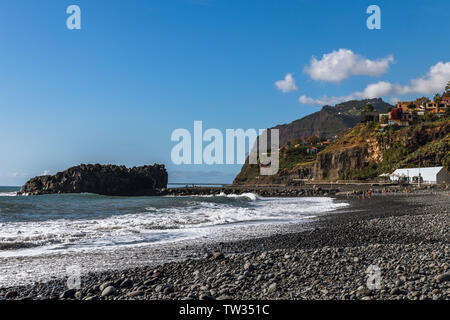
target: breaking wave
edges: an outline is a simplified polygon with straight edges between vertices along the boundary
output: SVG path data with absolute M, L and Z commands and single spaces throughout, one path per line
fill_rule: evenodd
M 70 250 L 83 250 L 105 248 L 112 248 L 125 245 L 138 245 L 201 237 L 214 233 L 217 228 L 237 228 L 244 224 L 278 224 L 304 221 L 348 205 L 325 197 L 279 198 L 262 198 L 252 192 L 239 195 L 196 196 L 174 197 L 106 197 L 89 194 L 77 195 L 47 195 L 35 197 L 0 197 L 0 256 L 36 254 L 52 252 L 64 252 Z

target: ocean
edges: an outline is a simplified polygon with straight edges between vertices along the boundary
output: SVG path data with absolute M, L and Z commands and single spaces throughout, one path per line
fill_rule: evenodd
M 19 188 L 7 187 L 0 187 L 0 258 L 40 255 L 50 253 L 62 253 L 78 251 L 112 249 L 121 247 L 154 244 L 193 239 L 213 234 L 219 230 L 232 228 L 237 229 L 242 226 L 247 225 L 294 223 L 309 220 L 347 205 L 327 197 L 277 198 L 262 198 L 252 193 L 239 195 L 196 196 L 175 197 L 171 196 L 151 197 L 112 197 L 89 194 L 63 194 L 32 196 L 14 196 Z

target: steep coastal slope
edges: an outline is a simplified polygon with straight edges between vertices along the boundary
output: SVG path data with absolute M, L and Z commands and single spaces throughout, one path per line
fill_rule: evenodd
M 376 99 L 354 100 L 338 104 L 334 107 L 330 106 L 325 106 L 319 111 L 311 114 L 303 118 L 296 120 L 289 124 L 277 125 L 272 129 L 279 129 L 280 141 L 280 146 L 286 146 L 288 142 L 296 138 L 314 136 L 323 137 L 329 139 L 333 138 L 343 130 L 354 127 L 360 120 L 361 110 L 370 102 L 376 111 L 385 112 L 387 108 L 393 106 L 385 102 L 380 98 L 374 98 Z
M 385 112 L 391 105 L 385 102 L 380 98 L 373 98 L 375 99 L 353 100 L 338 104 L 333 107 L 329 106 L 325 106 L 319 111 L 311 114 L 303 118 L 296 120 L 289 124 L 278 125 L 270 129 L 279 129 L 280 147 L 285 147 L 295 139 L 307 138 L 313 136 L 331 139 L 335 137 L 340 133 L 355 126 L 360 120 L 361 113 L 367 103 L 371 103 L 375 110 Z M 250 165 L 246 162 L 232 184 L 242 185 L 263 184 L 277 184 L 289 182 L 290 177 L 313 179 L 314 162 L 317 156 L 309 154 L 307 148 L 303 146 L 299 148 L 286 150 L 281 150 L 280 159 L 280 169 L 277 175 L 269 176 L 259 176 L 259 165 Z M 319 151 L 324 148 L 320 145 L 315 145 L 311 144 L 310 147 L 315 147 Z
M 292 153 L 302 147 L 291 147 L 286 150 L 280 150 L 280 169 L 277 175 L 270 176 L 259 176 L 259 165 L 250 165 L 246 163 L 233 183 L 238 185 L 290 183 L 294 179 L 337 180 L 371 180 L 384 173 L 389 173 L 398 168 L 407 167 L 427 167 L 444 165 L 449 171 L 450 161 L 450 121 L 447 117 L 436 121 L 417 123 L 411 126 L 401 128 L 392 126 L 383 128 L 377 123 L 359 123 L 353 128 L 345 131 L 329 145 L 318 152 L 317 156 L 313 159 L 306 157 L 293 157 Z
M 360 123 L 318 154 L 314 167 L 314 178 L 320 180 L 335 180 L 339 179 L 350 180 L 359 180 L 372 179 L 383 173 L 387 173 L 402 167 L 418 167 L 420 162 L 421 167 L 439 166 L 443 164 L 448 168 L 450 160 L 450 119 L 432 122 L 426 122 L 402 128 L 387 127 L 382 130 L 378 124 L 366 124 Z

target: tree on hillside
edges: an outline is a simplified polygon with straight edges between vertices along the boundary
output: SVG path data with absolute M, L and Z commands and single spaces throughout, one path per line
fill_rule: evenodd
M 444 95 L 443 96 L 449 97 L 450 95 L 450 81 L 449 81 L 446 86 L 445 89 Z
M 320 138 L 314 135 L 309 137 L 308 137 L 304 140 L 308 143 L 312 145 L 314 145 L 320 142 Z
M 392 107 L 388 107 L 386 111 L 388 113 L 392 111 L 394 109 Z
M 438 93 L 436 93 L 433 99 L 434 102 L 437 103 L 437 104 L 441 102 L 442 96 Z
M 407 108 L 412 110 L 413 109 L 417 108 L 416 107 L 414 103 L 411 103 L 407 105 Z
M 297 138 L 299 137 L 292 139 L 292 145 L 294 145 L 294 146 L 298 144 L 301 144 L 302 141 L 301 138 Z
M 425 106 L 427 102 L 430 102 L 430 99 L 424 96 L 423 97 L 417 98 L 415 102 L 416 105 L 419 106 Z
M 369 102 L 370 103 L 367 103 L 363 110 L 365 112 L 373 112 L 374 110 L 374 109 L 373 105 Z

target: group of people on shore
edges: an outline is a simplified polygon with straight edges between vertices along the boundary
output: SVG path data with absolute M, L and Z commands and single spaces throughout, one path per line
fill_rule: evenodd
M 351 196 L 354 200 L 355 198 L 360 199 L 371 199 L 372 196 L 374 192 L 372 189 L 366 190 L 362 190 L 356 191 L 358 190 L 353 189 L 352 193 L 348 192 L 346 193 L 348 200 Z
M 422 188 L 416 189 L 418 188 L 410 188 L 406 187 L 402 189 L 400 188 L 392 188 L 386 187 L 379 189 L 373 189 L 371 188 L 367 190 L 359 190 L 353 189 L 352 192 L 346 192 L 347 199 L 371 199 L 373 194 L 381 194 L 381 195 L 393 193 L 404 193 L 405 196 L 408 197 L 410 192 L 420 190 L 424 191 L 428 191 L 429 194 L 432 194 L 437 191 L 428 186 L 426 189 Z M 449 191 L 449 185 L 447 184 L 443 186 L 439 186 L 441 187 L 436 190 L 440 190 Z

